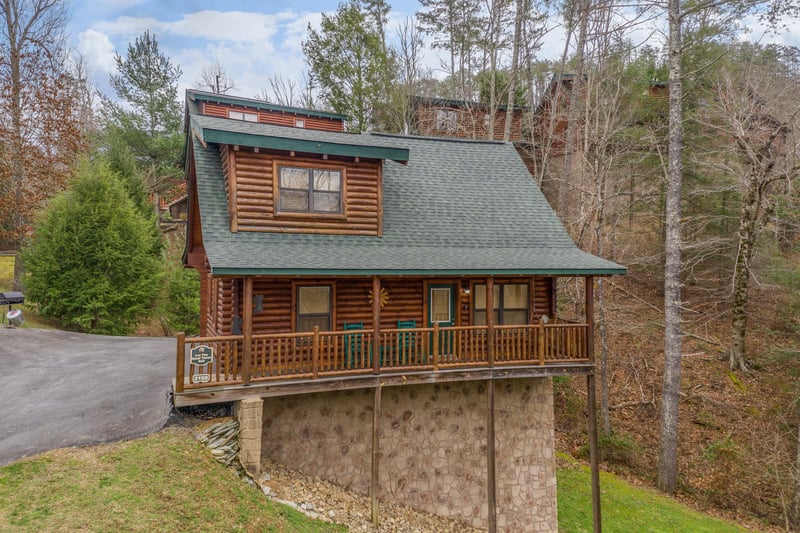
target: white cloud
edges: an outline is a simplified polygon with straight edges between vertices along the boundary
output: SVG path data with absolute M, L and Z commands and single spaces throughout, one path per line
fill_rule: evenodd
M 93 29 L 89 29 L 79 34 L 77 48 L 82 57 L 84 58 L 91 71 L 96 75 L 106 75 L 114 70 L 115 66 L 114 58 L 115 54 L 114 47 L 108 35 L 99 31 Z

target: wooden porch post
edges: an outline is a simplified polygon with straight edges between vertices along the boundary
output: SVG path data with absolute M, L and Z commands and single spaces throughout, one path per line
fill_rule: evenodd
M 243 340 L 242 380 L 244 385 L 248 385 L 250 382 L 252 347 L 252 328 L 253 296 L 253 278 L 247 275 L 244 279 L 243 289 L 242 330 L 244 339 Z
M 486 321 L 488 330 L 487 331 L 487 349 L 488 363 L 490 367 L 494 367 L 494 317 L 493 308 L 494 310 L 493 293 L 494 280 L 493 276 L 488 276 L 486 280 Z
M 373 347 L 372 351 L 373 369 L 376 374 L 380 372 L 381 357 L 380 348 L 380 321 L 381 317 L 380 308 L 380 299 L 381 281 L 378 276 L 374 276 L 372 280 L 373 306 Z
M 596 409 L 596 392 L 594 370 L 587 378 L 588 426 L 590 453 L 592 506 L 593 514 L 593 525 L 595 533 L 602 532 L 600 490 L 598 440 Z M 594 363 L 594 276 L 585 276 L 585 311 L 587 327 L 586 348 L 589 359 Z
M 176 339 L 177 343 L 176 364 L 176 375 L 175 392 L 179 393 L 184 391 L 185 369 L 185 332 L 179 332 Z

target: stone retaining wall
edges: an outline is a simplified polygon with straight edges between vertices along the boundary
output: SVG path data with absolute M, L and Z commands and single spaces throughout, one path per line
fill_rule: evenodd
M 486 527 L 488 518 L 487 495 L 487 382 L 464 382 L 450 384 L 385 387 L 382 392 L 380 435 L 380 498 L 395 500 L 438 515 L 461 518 L 475 527 Z M 373 393 L 372 389 L 264 399 L 262 457 L 367 494 L 370 484 Z M 548 377 L 522 380 L 498 380 L 495 385 L 495 441 L 498 531 L 557 531 L 552 383 Z

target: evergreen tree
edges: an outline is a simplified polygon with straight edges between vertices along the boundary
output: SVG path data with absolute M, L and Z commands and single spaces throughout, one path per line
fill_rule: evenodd
M 118 98 L 126 102 L 126 107 L 107 98 L 102 99 L 106 125 L 113 135 L 118 135 L 130 149 L 143 172 L 148 192 L 153 193 L 156 204 L 161 193 L 169 189 L 180 176 L 180 161 L 184 140 L 181 128 L 181 107 L 177 97 L 177 85 L 182 72 L 159 48 L 157 38 L 147 31 L 129 45 L 126 56 L 115 55 L 117 74 L 110 75 L 110 83 Z
M 385 49 L 379 32 L 370 22 L 370 15 L 355 1 L 341 4 L 334 15 L 323 14 L 319 32 L 309 27 L 307 39 L 302 44 L 312 79 L 319 86 L 321 96 L 334 111 L 350 116 L 351 121 L 349 126 L 352 131 L 363 131 L 377 122 L 376 115 L 382 101 L 391 83 L 393 74 L 393 55 Z
M 43 316 L 60 321 L 67 328 L 87 332 L 118 335 L 130 333 L 138 321 L 150 311 L 159 291 L 160 263 L 151 223 L 138 212 L 122 185 L 104 161 L 83 164 L 68 190 L 55 198 L 46 210 L 34 230 L 34 238 L 22 252 L 29 272 L 25 283 L 26 295 Z

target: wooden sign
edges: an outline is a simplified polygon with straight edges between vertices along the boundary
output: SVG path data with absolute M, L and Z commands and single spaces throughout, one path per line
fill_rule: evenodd
M 190 349 L 190 364 L 200 366 L 211 364 L 214 358 L 214 349 L 206 345 L 201 345 Z

